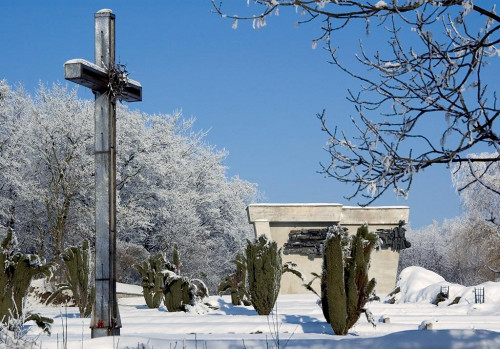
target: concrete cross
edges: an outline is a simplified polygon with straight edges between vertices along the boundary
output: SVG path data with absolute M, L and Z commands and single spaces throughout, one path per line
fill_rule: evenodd
M 121 322 L 116 297 L 116 146 L 116 97 L 129 102 L 142 101 L 142 88 L 140 84 L 132 80 L 126 80 L 125 85 L 121 86 L 118 97 L 109 73 L 113 71 L 115 66 L 115 16 L 111 10 L 105 9 L 95 12 L 95 64 L 81 59 L 67 61 L 64 65 L 66 79 L 87 87 L 91 89 L 95 95 L 95 208 L 96 251 L 95 258 L 95 278 L 96 296 L 92 311 L 92 317 L 90 325 L 92 338 L 115 335 L 120 335 Z

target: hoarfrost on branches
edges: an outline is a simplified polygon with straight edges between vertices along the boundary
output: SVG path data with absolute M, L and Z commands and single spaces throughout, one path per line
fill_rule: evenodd
M 459 192 L 464 207 L 467 211 L 468 215 L 476 217 L 480 217 L 487 222 L 500 226 L 500 179 L 499 175 L 500 171 L 500 163 L 495 161 L 483 162 L 475 162 L 471 161 L 464 164 L 460 164 L 455 166 L 452 171 L 452 178 L 454 185 Z M 484 158 L 487 159 L 498 157 L 498 153 L 483 153 L 479 154 L 471 154 L 468 158 L 472 160 Z
M 245 212 L 245 207 L 256 199 L 256 185 L 236 177 L 228 178 L 223 162 L 228 153 L 204 142 L 205 132 L 193 130 L 195 120 L 183 118 L 180 110 L 168 115 L 148 115 L 117 104 L 117 209 L 118 239 L 150 253 L 169 251 L 175 242 L 184 257 L 184 274 L 190 277 L 203 278 L 210 289 L 214 290 L 221 278 L 232 270 L 231 260 L 253 233 Z M 13 229 L 17 232 L 20 246 L 50 260 L 56 257 L 67 246 L 77 244 L 85 238 L 93 244 L 94 185 L 93 162 L 93 102 L 78 100 L 75 90 L 69 91 L 59 84 L 49 87 L 41 85 L 35 97 L 29 95 L 20 87 L 13 89 L 4 80 L 0 83 L 0 230 Z
M 370 204 L 391 188 L 396 193 L 408 193 L 413 181 L 413 176 L 429 166 L 463 164 L 470 162 L 499 161 L 500 139 L 497 126 L 499 114 L 495 81 L 500 30 L 500 17 L 496 13 L 494 4 L 469 0 L 435 1 L 347 1 L 259 0 L 245 13 L 233 17 L 242 20 L 256 21 L 270 15 L 279 8 L 291 7 L 299 17 L 297 25 L 317 23 L 318 34 L 312 38 L 312 48 L 321 42 L 330 54 L 332 64 L 362 85 L 358 91 L 348 90 L 348 99 L 355 107 L 356 117 L 352 117 L 354 131 L 348 134 L 327 125 L 326 110 L 317 115 L 329 140 L 325 148 L 332 160 L 322 165 L 322 173 L 354 186 L 354 192 L 345 198 L 361 197 L 361 205 Z M 361 43 L 350 61 L 344 57 L 352 47 L 337 47 L 339 41 L 330 39 L 335 35 L 341 35 L 343 31 L 356 32 L 361 25 L 366 26 L 366 32 L 375 31 L 388 43 L 384 46 Z M 468 155 L 486 149 L 495 150 L 497 157 L 469 159 Z M 226 12 L 220 3 L 212 0 L 214 11 L 220 15 Z M 388 169 L 380 160 L 388 157 L 394 159 Z M 447 119 L 446 126 L 435 121 Z
M 498 174 L 500 170 L 498 162 L 472 162 L 456 165 L 452 171 L 452 180 L 461 197 L 463 206 L 463 212 L 461 216 L 446 220 L 440 226 L 437 222 L 418 230 L 408 230 L 407 237 L 412 244 L 411 248 L 402 251 L 400 259 L 400 269 L 412 265 L 421 266 L 438 273 L 448 280 L 466 285 L 471 285 L 491 280 L 496 280 L 497 276 L 492 270 L 500 270 L 500 259 L 498 255 L 500 243 L 500 182 Z M 471 154 L 470 158 L 489 158 L 497 154 L 483 153 Z

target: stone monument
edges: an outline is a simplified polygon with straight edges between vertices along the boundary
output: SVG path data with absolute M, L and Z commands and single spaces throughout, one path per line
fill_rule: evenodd
M 399 259 L 399 250 L 409 244 L 404 238 L 404 221 L 408 221 L 409 208 L 405 206 L 367 207 L 360 207 L 344 206 L 340 204 L 252 204 L 247 207 L 249 222 L 253 224 L 256 236 L 264 234 L 272 240 L 276 241 L 283 252 L 283 262 L 294 262 L 307 280 L 311 277 L 311 272 L 320 273 L 322 266 L 321 249 L 328 227 L 334 224 L 339 224 L 347 228 L 350 234 L 355 234 L 357 229 L 363 224 L 367 224 L 370 232 L 378 232 L 380 239 L 380 247 L 373 252 L 369 274 L 377 280 L 376 292 L 380 294 L 387 293 L 394 289 Z M 280 294 L 303 293 L 308 293 L 298 278 L 285 272 L 282 278 Z M 313 285 L 319 292 L 319 282 Z

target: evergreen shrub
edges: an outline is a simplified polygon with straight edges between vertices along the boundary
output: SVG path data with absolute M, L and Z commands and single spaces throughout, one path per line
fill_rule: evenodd
M 17 323 L 17 319 L 24 318 L 24 321 L 34 320 L 45 332 L 50 333 L 50 325 L 54 320 L 35 314 L 25 314 L 23 307 L 23 299 L 27 296 L 30 284 L 33 279 L 38 276 L 50 276 L 53 264 L 49 263 L 45 264 L 37 255 L 31 254 L 25 254 L 19 251 L 17 238 L 10 228 L 1 243 L 0 260 L 0 265 L 3 269 L 0 273 L 0 320 L 3 324 L 8 326 L 10 330 L 15 330 L 8 325 Z
M 95 286 L 92 284 L 90 266 L 91 266 L 91 255 L 88 240 L 84 240 L 80 247 L 73 246 L 66 249 L 61 255 L 61 257 L 65 265 L 65 273 L 64 271 L 65 282 L 59 284 L 56 291 L 48 298 L 47 303 L 51 303 L 59 294 L 65 290 L 71 290 L 72 297 L 79 309 L 80 317 L 84 318 L 90 316 L 95 297 Z
M 376 283 L 374 279 L 369 280 L 368 275 L 371 253 L 377 241 L 377 234 L 369 233 L 366 225 L 359 228 L 354 236 L 348 238 L 346 229 L 337 225 L 330 228 L 325 243 L 323 261 L 323 269 L 321 279 L 321 303 L 325 318 L 330 323 L 335 334 L 344 336 L 348 331 L 358 320 L 361 314 L 366 311 L 364 307 L 373 292 Z
M 169 312 L 187 311 L 187 305 L 193 305 L 198 301 L 208 296 L 208 290 L 205 284 L 201 280 L 180 276 L 178 272 L 181 264 L 178 250 L 176 245 L 174 245 L 173 258 L 173 263 L 168 262 L 160 252 L 141 264 L 136 264 L 135 267 L 141 275 L 142 279 L 143 294 L 148 308 L 157 308 L 161 305 L 162 301 Z
M 233 261 L 236 266 L 236 272 L 227 276 L 224 281 L 219 284 L 218 289 L 218 293 L 223 293 L 229 291 L 231 297 L 231 301 L 233 305 L 237 306 L 242 304 L 246 306 L 252 305 L 251 304 L 246 286 L 246 273 L 247 267 L 245 257 L 242 253 L 238 253 Z
M 250 296 L 250 302 L 259 315 L 269 315 L 273 309 L 279 293 L 282 274 L 285 272 L 291 272 L 302 279 L 302 274 L 297 270 L 295 264 L 288 262 L 282 265 L 281 249 L 278 249 L 276 241 L 269 241 L 265 235 L 261 235 L 253 242 L 247 240 L 246 255 L 248 286 L 248 292 Z
M 173 271 L 174 267 L 170 263 L 166 261 L 164 256 L 160 253 L 152 256 L 146 261 L 140 264 L 135 264 L 134 266 L 139 272 L 142 278 L 141 285 L 143 289 L 143 294 L 147 306 L 152 309 L 157 308 L 161 305 L 164 295 L 164 271 Z
M 164 297 L 164 302 L 165 306 L 169 312 L 186 311 L 188 310 L 188 306 L 193 306 L 197 302 L 209 296 L 208 290 L 205 284 L 200 279 L 192 279 L 180 275 L 180 268 L 181 262 L 177 245 L 174 245 L 173 252 L 173 266 L 171 263 L 170 267 L 163 271 Z
M 165 274 L 164 279 L 164 302 L 165 306 L 169 312 L 186 311 L 187 309 L 187 305 L 193 305 L 195 291 L 194 286 L 190 283 L 189 279 L 178 275 L 171 271 L 170 271 Z

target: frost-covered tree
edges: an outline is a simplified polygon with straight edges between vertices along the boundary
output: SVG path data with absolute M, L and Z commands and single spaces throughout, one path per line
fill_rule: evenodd
M 22 178 L 18 175 L 14 175 L 21 169 L 22 165 L 19 146 L 23 139 L 19 131 L 20 127 L 26 120 L 30 102 L 22 88 L 19 85 L 16 90 L 12 90 L 5 80 L 1 80 L 0 83 L 0 227 L 14 229 L 15 217 L 15 204 L 20 189 L 24 184 Z
M 406 235 L 412 244 L 411 248 L 401 251 L 399 270 L 409 266 L 420 266 L 433 271 L 443 276 L 446 280 L 466 285 L 475 285 L 483 282 L 497 279 L 497 275 L 489 269 L 500 270 L 500 259 L 498 253 L 500 246 L 500 229 L 496 226 L 479 219 L 474 219 L 464 215 L 453 219 L 445 220 L 441 226 L 437 222 L 418 230 L 409 230 Z
M 242 9 L 239 2 L 220 2 L 212 0 L 216 13 L 233 20 L 233 29 L 240 20 L 251 20 L 254 28 L 261 28 L 272 21 L 271 15 L 285 14 L 287 9 L 295 10 L 299 17 L 297 24 L 318 24 L 318 34 L 312 41 L 312 46 L 323 45 L 330 54 L 330 62 L 363 85 L 358 91 L 349 90 L 347 99 L 355 106 L 356 115 L 351 117 L 354 127 L 345 132 L 327 125 L 325 111 L 317 114 L 328 137 L 327 150 L 332 161 L 323 165 L 323 172 L 339 181 L 353 184 L 355 189 L 350 198 L 362 196 L 362 204 L 370 204 L 390 188 L 398 195 L 407 196 L 415 174 L 430 166 L 455 164 L 471 164 L 499 161 L 500 137 L 498 130 L 498 106 L 495 86 L 500 37 L 500 17 L 495 13 L 495 3 L 469 0 L 393 0 L 389 1 L 305 0 L 247 0 L 248 9 Z M 359 46 L 354 54 L 349 40 L 344 47 L 338 39 L 344 34 L 359 36 Z M 497 151 L 489 157 L 468 157 L 473 152 L 484 151 L 484 147 Z M 481 184 L 476 178 L 470 177 L 473 182 Z
M 78 99 L 75 91 L 70 92 L 60 85 L 54 85 L 51 89 L 41 85 L 35 97 L 28 96 L 20 87 L 14 91 L 3 80 L 0 84 L 0 115 L 9 131 L 1 156 L 3 179 L 0 190 L 0 224 L 15 228 L 24 248 L 38 252 L 38 254 L 57 258 L 62 251 L 65 242 L 76 242 L 91 234 L 91 208 L 92 159 L 90 149 L 92 138 L 92 111 L 91 104 Z
M 412 243 L 411 247 L 400 252 L 400 256 L 399 271 L 409 266 L 420 266 L 433 271 L 444 277 L 448 280 L 452 281 L 451 273 L 456 272 L 452 270 L 451 262 L 449 258 L 450 247 L 458 243 L 456 233 L 458 232 L 456 223 L 451 220 L 446 220 L 441 227 L 435 220 L 431 225 L 418 230 L 409 229 L 406 234 L 406 238 Z
M 427 227 L 416 231 L 409 230 L 407 237 L 412 243 L 412 247 L 401 252 L 400 267 L 415 265 L 421 266 L 436 272 L 451 281 L 467 285 L 477 284 L 489 280 L 493 280 L 498 277 L 491 269 L 500 270 L 500 258 L 498 254 L 500 247 L 500 194 L 500 184 L 498 176 L 499 171 L 498 162 L 475 162 L 456 166 L 452 171 L 453 182 L 461 197 L 463 206 L 463 212 L 461 216 L 447 220 L 440 226 L 435 222 Z M 470 158 L 488 158 L 496 156 L 496 154 L 472 154 Z
M 462 228 L 458 232 L 456 241 L 452 241 L 449 249 L 448 256 L 452 270 L 452 274 L 457 283 L 468 285 L 478 284 L 487 281 L 494 281 L 499 277 L 489 268 L 500 269 L 500 257 L 498 253 L 500 246 L 500 231 L 499 227 L 488 223 L 481 219 L 474 219 L 471 217 L 461 217 L 456 224 Z
M 242 249 L 245 239 L 253 233 L 248 223 L 245 208 L 254 198 L 256 190 L 255 185 L 235 177 L 228 180 L 223 162 L 227 154 L 203 142 L 204 133 L 192 131 L 194 119 L 182 119 L 180 112 L 169 115 L 147 115 L 120 108 L 118 120 L 118 173 L 117 177 L 119 202 L 118 219 L 120 238 L 144 246 L 149 252 L 172 251 L 173 244 L 177 244 L 179 252 L 183 257 L 182 266 L 184 275 L 205 280 L 211 291 L 215 289 L 222 276 L 230 272 L 232 268 L 231 261 L 237 251 Z
M 141 284 L 141 275 L 137 271 L 134 265 L 147 260 L 151 256 L 143 246 L 134 243 L 117 240 L 117 264 L 116 268 L 117 272 L 117 281 L 122 283 L 135 284 Z
M 231 271 L 233 258 L 253 233 L 244 208 L 255 199 L 256 185 L 235 177 L 228 179 L 223 162 L 227 153 L 205 143 L 205 133 L 193 131 L 194 119 L 183 119 L 180 111 L 169 115 L 149 115 L 118 105 L 117 116 L 117 130 L 118 152 L 117 157 L 118 237 L 129 249 L 134 248 L 147 258 L 148 253 L 171 251 L 174 243 L 183 257 L 183 273 L 190 278 L 202 278 L 213 291 L 222 277 Z M 0 227 L 14 227 L 24 249 L 54 259 L 68 246 L 77 244 L 87 238 L 93 246 L 94 218 L 93 111 L 92 102 L 78 99 L 75 90 L 69 91 L 63 86 L 57 84 L 49 88 L 42 84 L 33 97 L 20 88 L 13 89 L 4 81 L 0 81 Z M 134 275 L 127 275 L 127 279 L 134 279 Z
M 31 163 L 24 176 L 34 180 L 33 192 L 25 194 L 27 201 L 32 194 L 36 200 L 30 207 L 31 218 L 40 233 L 40 252 L 43 253 L 44 244 L 48 236 L 53 256 L 58 257 L 64 248 L 64 243 L 76 244 L 83 238 L 90 238 L 93 230 L 92 208 L 93 158 L 92 153 L 93 131 L 93 107 L 91 102 L 80 100 L 76 95 L 76 90 L 68 91 L 64 86 L 54 85 L 51 89 L 41 85 L 34 99 L 34 103 L 30 115 L 30 143 L 26 145 Z
M 488 222 L 500 226 L 500 162 L 492 161 L 488 162 L 472 162 L 455 166 L 452 172 L 452 177 L 454 185 L 460 194 L 467 216 L 475 218 L 481 218 Z M 496 153 L 491 153 L 471 154 L 470 159 L 491 159 L 499 156 L 497 151 Z

